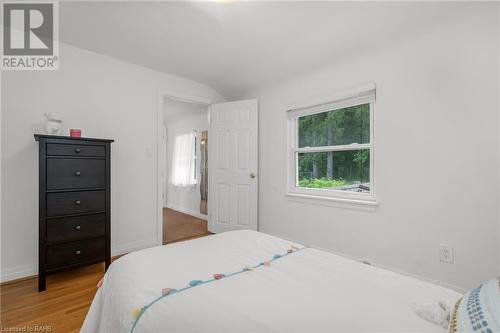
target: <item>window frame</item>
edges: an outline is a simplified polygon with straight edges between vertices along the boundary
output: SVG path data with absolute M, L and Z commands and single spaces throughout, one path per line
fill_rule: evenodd
M 329 102 L 298 107 L 288 109 L 287 114 L 287 195 L 312 199 L 314 198 L 372 205 L 376 205 L 374 167 L 375 154 L 374 153 L 374 121 L 375 99 L 375 86 L 365 89 L 345 94 L 341 97 L 331 98 Z M 320 189 L 305 188 L 298 186 L 298 157 L 299 153 L 331 152 L 359 150 L 366 149 L 370 151 L 370 193 L 359 193 L 342 190 Z M 299 148 L 298 119 L 301 117 L 341 109 L 362 104 L 370 104 L 369 114 L 370 126 L 370 143 L 312 147 L 307 147 Z

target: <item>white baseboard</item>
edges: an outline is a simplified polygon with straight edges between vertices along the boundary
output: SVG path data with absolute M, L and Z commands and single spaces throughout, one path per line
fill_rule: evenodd
M 5 282 L 9 281 L 23 278 L 38 275 L 38 263 L 35 262 L 31 264 L 12 267 L 1 270 L 0 278 L 0 282 Z M 158 244 L 156 239 L 151 239 L 147 240 L 144 240 L 117 245 L 112 247 L 111 251 L 111 255 L 114 256 L 128 253 L 151 247 L 157 246 Z
M 112 246 L 111 253 L 112 256 L 120 255 L 140 250 L 152 247 L 158 246 L 158 243 L 156 238 L 153 239 L 136 241 L 118 245 L 116 246 Z
M 143 240 L 112 246 L 111 247 L 111 256 L 115 256 L 145 249 L 156 246 L 158 246 L 158 242 L 156 238 L 151 239 Z
M 180 207 L 178 207 L 167 202 L 166 207 L 167 208 L 186 214 L 206 221 L 208 220 L 208 215 L 201 214 L 201 213 Z
M 4 269 L 1 270 L 0 278 L 0 282 L 6 282 L 12 280 L 19 279 L 31 276 L 34 276 L 38 274 L 38 263 L 32 263 L 32 264 L 17 266 Z

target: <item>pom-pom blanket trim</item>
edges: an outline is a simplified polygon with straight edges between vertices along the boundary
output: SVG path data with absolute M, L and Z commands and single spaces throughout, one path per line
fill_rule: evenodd
M 162 295 L 158 297 L 154 300 L 141 308 L 136 308 L 132 310 L 132 315 L 134 319 L 131 330 L 131 333 L 133 333 L 140 319 L 149 308 L 162 299 L 169 296 L 209 283 L 221 280 L 240 274 L 253 271 L 253 270 L 262 266 L 269 267 L 273 261 L 285 258 L 287 256 L 302 250 L 306 249 L 307 247 L 299 248 L 295 246 L 290 246 L 285 254 L 276 254 L 268 261 L 262 262 L 256 265 L 252 266 L 245 266 L 242 270 L 227 274 L 214 274 L 213 279 L 203 280 L 194 280 L 190 281 L 186 287 L 179 289 L 164 288 L 162 291 Z

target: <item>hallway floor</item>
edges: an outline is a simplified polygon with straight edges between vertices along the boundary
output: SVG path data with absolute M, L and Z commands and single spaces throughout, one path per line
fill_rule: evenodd
M 166 244 L 178 241 L 201 237 L 212 234 L 207 230 L 207 221 L 167 208 L 163 208 L 163 244 Z

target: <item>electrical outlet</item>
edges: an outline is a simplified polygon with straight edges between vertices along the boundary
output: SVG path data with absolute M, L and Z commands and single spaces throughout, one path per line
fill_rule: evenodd
M 439 252 L 439 258 L 440 262 L 446 263 L 449 264 L 454 264 L 454 249 L 452 246 L 448 245 L 440 245 Z

